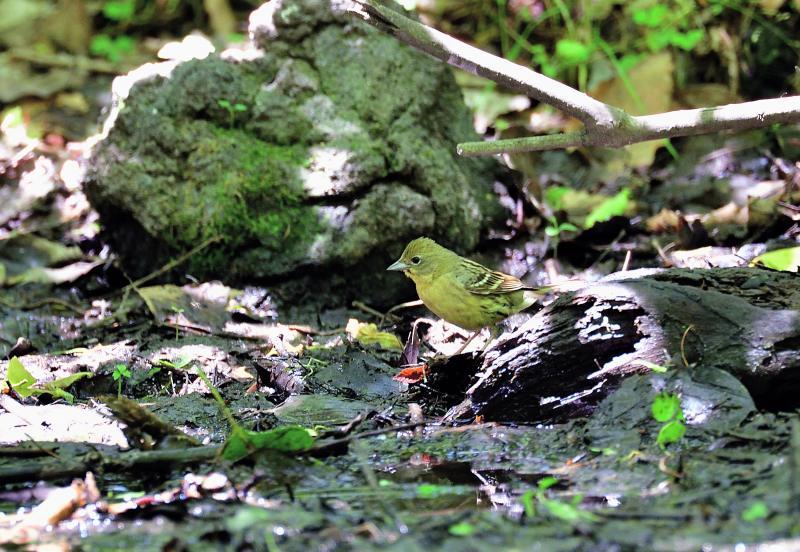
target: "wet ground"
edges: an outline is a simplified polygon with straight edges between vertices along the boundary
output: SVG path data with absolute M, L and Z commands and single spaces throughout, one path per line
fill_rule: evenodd
M 37 404 L 10 393 L 0 418 L 4 448 L 0 449 L 0 534 L 6 542 L 79 542 L 88 549 L 199 550 L 224 546 L 241 550 L 368 549 L 476 549 L 609 550 L 632 549 L 673 550 L 728 549 L 735 544 L 786 540 L 797 535 L 800 503 L 800 419 L 797 414 L 757 412 L 742 387 L 727 379 L 702 381 L 688 369 L 631 378 L 590 417 L 559 426 L 503 426 L 479 421 L 459 426 L 439 423 L 452 398 L 436 400 L 434 391 L 395 381 L 400 351 L 362 343 L 351 320 L 379 322 L 359 310 L 327 311 L 314 326 L 286 326 L 243 306 L 247 296 L 218 286 L 168 289 L 175 308 L 161 320 L 156 306 L 140 299 L 166 291 L 159 287 L 127 297 L 126 320 L 80 317 L 59 311 L 58 303 L 26 311 L 3 306 L 4 333 L 24 332 L 37 350 L 18 357 L 38 387 L 83 371 L 89 374 L 66 388 L 75 400 L 41 393 Z M 240 425 L 258 431 L 295 424 L 314 430 L 312 447 L 302 451 L 259 450 L 236 462 L 223 460 L 220 448 L 232 426 L 197 373 L 202 367 Z M 65 515 L 49 530 L 39 521 L 43 507 L 64 486 L 91 471 L 99 496 Z M 674 444 L 658 444 L 661 423 L 652 418 L 653 397 L 661 390 L 680 390 L 688 432 Z M 117 393 L 133 399 L 164 423 L 196 439 L 195 447 L 113 407 Z M 727 404 L 726 413 L 704 418 L 705 403 Z M 184 292 L 196 300 L 193 311 L 178 312 Z M 109 312 L 119 313 L 123 296 L 109 298 Z M 125 418 L 142 430 L 134 435 L 123 427 Z M 240 297 L 235 314 L 227 308 L 230 297 Z M 131 375 L 113 377 L 122 363 Z M 75 341 L 53 337 L 68 334 L 73 327 Z M 4 361 L 0 370 L 7 378 L 10 362 Z M 17 295 L 17 305 L 34 301 Z

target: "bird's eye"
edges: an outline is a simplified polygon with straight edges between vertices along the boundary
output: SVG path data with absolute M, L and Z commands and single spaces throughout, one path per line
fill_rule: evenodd
M 421 262 L 421 258 L 418 256 L 414 256 L 413 258 L 412 256 L 411 262 L 412 264 L 417 265 Z

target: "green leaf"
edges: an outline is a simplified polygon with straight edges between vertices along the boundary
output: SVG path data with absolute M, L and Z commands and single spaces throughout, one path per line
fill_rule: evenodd
M 632 360 L 632 364 L 642 366 L 651 370 L 657 373 L 666 373 L 669 367 L 661 365 L 642 359 L 637 359 L 633 361 Z
M 7 369 L 6 379 L 11 387 L 22 397 L 26 398 L 35 394 L 36 390 L 31 387 L 37 383 L 35 377 L 27 371 L 20 360 L 15 355 L 9 362 Z
M 350 319 L 346 326 L 346 332 L 350 338 L 355 340 L 364 347 L 376 344 L 383 349 L 388 350 L 403 351 L 403 344 L 397 336 L 389 332 L 380 331 L 374 323 L 362 323 L 355 319 Z
M 753 259 L 750 264 L 752 267 L 758 265 L 775 270 L 793 272 L 797 272 L 800 267 L 800 246 L 794 247 L 773 250 L 758 256 Z
M 582 522 L 592 522 L 598 519 L 594 514 L 581 510 L 572 504 L 550 499 L 541 499 L 540 504 L 546 508 L 550 514 L 557 518 L 570 523 Z
M 309 449 L 315 443 L 315 434 L 313 431 L 301 426 L 296 425 L 294 426 L 285 426 L 276 428 L 263 432 L 250 432 L 251 441 L 257 449 L 269 449 L 288 453 L 293 452 L 297 452 Z
M 667 28 L 650 32 L 646 35 L 645 39 L 648 46 L 651 51 L 658 52 L 662 50 L 672 43 L 673 37 L 678 33 L 673 29 Z
M 769 514 L 769 510 L 765 503 L 761 501 L 758 501 L 753 503 L 740 514 L 743 521 L 750 522 L 766 518 Z
M 451 535 L 458 536 L 468 536 L 472 535 L 476 532 L 476 528 L 471 524 L 467 522 L 462 522 L 451 525 L 448 530 Z
M 85 371 L 83 372 L 78 372 L 42 385 L 42 389 L 66 389 L 81 379 L 93 377 L 94 373 Z
M 558 479 L 551 476 L 547 476 L 538 481 L 537 485 L 540 490 L 545 490 L 549 488 L 558 483 Z
M 587 229 L 595 225 L 596 223 L 606 221 L 616 216 L 624 215 L 628 209 L 629 205 L 629 200 L 630 190 L 625 188 L 614 196 L 605 200 L 597 207 L 590 212 L 585 221 L 584 226 Z
M 552 237 L 557 237 L 560 233 L 560 231 L 558 227 L 552 226 L 546 226 L 544 230 L 546 235 Z
M 50 384 L 44 384 L 43 389 L 34 389 L 34 392 L 38 395 L 44 394 L 48 394 L 57 399 L 62 397 L 68 404 L 73 404 L 75 399 L 72 394 L 62 389 L 49 387 Z
M 655 28 L 661 25 L 668 13 L 668 7 L 662 4 L 658 4 L 646 9 L 641 9 L 633 11 L 633 20 L 636 24 L 648 27 Z
M 578 41 L 570 39 L 561 39 L 556 43 L 555 56 L 567 66 L 574 66 L 588 62 L 591 52 L 590 48 L 586 45 Z
M 428 499 L 439 497 L 439 496 L 451 494 L 452 490 L 449 486 L 433 484 L 429 484 L 420 484 L 416 490 L 417 497 Z
M 234 428 L 225 445 L 222 455 L 225 460 L 237 461 L 256 451 L 265 449 L 288 453 L 304 451 L 313 446 L 315 439 L 313 432 L 301 426 L 291 425 L 276 428 L 262 432 L 256 432 L 245 430 L 240 427 Z
M 131 377 L 131 372 L 125 364 L 119 364 L 116 365 L 114 370 L 112 374 L 112 378 L 116 381 L 123 377 L 127 378 Z
M 526 516 L 530 518 L 535 517 L 536 510 L 534 500 L 534 492 L 531 490 L 527 490 L 520 498 Z
M 90 53 L 100 56 L 107 57 L 113 49 L 113 41 L 108 35 L 102 34 L 98 34 L 92 38 L 90 45 Z
M 704 35 L 702 29 L 694 29 L 685 33 L 675 32 L 670 38 L 670 43 L 673 45 L 686 51 L 692 50 L 702 39 Z
M 664 425 L 659 432 L 657 438 L 657 442 L 662 448 L 667 444 L 677 442 L 685 435 L 686 427 L 681 421 L 675 420 Z
M 553 186 L 546 189 L 543 194 L 543 199 L 546 205 L 549 206 L 551 210 L 556 211 L 563 209 L 563 197 L 572 191 L 570 188 L 562 186 Z
M 668 393 L 660 393 L 654 397 L 651 409 L 654 419 L 660 422 L 667 422 L 676 418 L 681 409 L 679 396 Z
M 103 7 L 103 14 L 108 18 L 115 21 L 128 21 L 132 19 L 135 12 L 135 0 L 115 0 L 106 2 Z
M 231 109 L 232 107 L 231 102 L 227 100 L 223 99 L 221 99 L 217 101 L 217 102 L 219 106 L 225 109 Z
M 101 56 L 113 62 L 117 62 L 125 55 L 133 51 L 135 44 L 134 40 L 128 36 L 121 36 L 113 39 L 107 35 L 103 34 L 99 34 L 92 38 L 90 45 L 90 52 L 94 55 Z

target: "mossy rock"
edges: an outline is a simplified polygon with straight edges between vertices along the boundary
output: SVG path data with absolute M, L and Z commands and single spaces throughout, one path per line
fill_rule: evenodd
M 117 103 L 106 124 L 106 136 L 95 146 L 86 183 L 87 195 L 100 214 L 107 236 L 131 276 L 145 275 L 214 236 L 220 239 L 182 264 L 181 271 L 199 278 L 220 278 L 232 282 L 317 280 L 312 291 L 326 288 L 347 290 L 345 295 L 380 302 L 395 300 L 406 289 L 401 278 L 386 278 L 382 270 L 414 236 L 428 235 L 462 252 L 474 248 L 483 229 L 502 215 L 492 186 L 502 172 L 493 160 L 458 158 L 455 143 L 476 139 L 468 112 L 448 67 L 424 56 L 356 20 L 331 9 L 329 0 L 272 0 L 251 14 L 250 33 L 258 50 L 230 51 L 200 60 L 147 65 L 116 81 Z

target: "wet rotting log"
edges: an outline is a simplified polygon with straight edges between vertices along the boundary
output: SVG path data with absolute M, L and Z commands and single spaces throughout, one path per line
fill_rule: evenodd
M 458 410 L 460 416 L 481 416 L 487 420 L 524 422 L 559 421 L 587 414 L 627 376 L 650 371 L 647 362 L 679 369 L 689 364 L 697 369 L 718 368 L 733 374 L 747 387 L 759 407 L 774 410 L 800 407 L 800 276 L 754 268 L 697 269 L 637 270 L 612 276 L 576 292 L 564 294 L 512 333 L 500 339 L 486 354 L 481 372 L 467 393 L 468 400 Z

